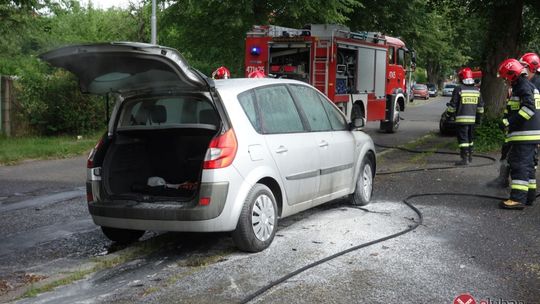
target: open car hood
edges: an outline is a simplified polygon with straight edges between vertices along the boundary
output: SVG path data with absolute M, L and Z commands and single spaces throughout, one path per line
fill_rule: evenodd
M 190 67 L 181 54 L 175 49 L 150 44 L 127 42 L 114 42 L 110 43 L 68 46 L 50 51 L 39 56 L 43 60 L 54 66 L 63 68 L 75 74 L 79 79 L 80 88 L 82 93 L 101 94 L 109 92 L 115 92 L 122 93 L 134 91 L 164 88 L 187 90 L 209 90 L 209 83 L 204 75 Z

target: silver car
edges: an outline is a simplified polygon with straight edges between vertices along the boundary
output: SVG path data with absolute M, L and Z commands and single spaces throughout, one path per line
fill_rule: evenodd
M 443 92 L 442 95 L 445 96 L 452 96 L 453 92 L 454 89 L 457 85 L 453 83 L 447 83 L 449 84 L 445 84 L 443 88 Z
M 376 166 L 375 150 L 371 137 L 358 129 L 364 125 L 362 118 L 350 124 L 335 105 L 316 89 L 303 82 L 281 79 L 242 79 L 212 80 L 190 67 L 176 50 L 154 45 L 135 43 L 110 43 L 64 47 L 41 55 L 42 59 L 53 65 L 67 69 L 78 76 L 81 90 L 86 93 L 112 95 L 116 100 L 107 132 L 89 155 L 87 167 L 87 197 L 89 211 L 94 221 L 109 239 L 119 242 L 130 242 L 138 239 L 147 230 L 205 232 L 230 231 L 237 247 L 245 251 L 256 252 L 267 248 L 273 240 L 279 219 L 338 198 L 347 197 L 353 204 L 364 205 L 370 201 Z

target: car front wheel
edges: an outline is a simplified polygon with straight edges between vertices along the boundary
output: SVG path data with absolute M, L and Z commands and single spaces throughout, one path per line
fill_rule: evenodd
M 364 157 L 362 162 L 356 184 L 355 190 L 351 197 L 350 201 L 355 205 L 363 206 L 368 204 L 370 202 L 373 190 L 374 174 L 375 173 L 374 168 L 375 168 L 373 158 L 369 154 Z
M 256 184 L 251 190 L 244 202 L 244 205 L 239 218 L 236 229 L 233 231 L 232 235 L 234 242 L 239 249 L 249 252 L 258 252 L 267 248 L 272 242 L 276 232 L 277 226 L 277 207 L 275 198 L 272 192 L 267 186 L 260 184 Z

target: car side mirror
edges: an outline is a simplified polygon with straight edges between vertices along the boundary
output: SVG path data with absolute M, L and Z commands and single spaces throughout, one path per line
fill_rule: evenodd
M 365 128 L 365 118 L 359 117 L 357 118 L 355 118 L 350 124 L 350 128 L 351 130 L 362 129 L 364 126 Z

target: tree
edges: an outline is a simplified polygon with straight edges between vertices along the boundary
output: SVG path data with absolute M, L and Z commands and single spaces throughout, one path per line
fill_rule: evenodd
M 537 41 L 540 36 L 540 29 L 537 24 L 540 16 L 540 2 L 535 0 L 519 0 L 509 1 L 499 0 L 475 1 L 461 0 L 457 1 L 447 0 L 433 0 L 432 4 L 437 7 L 452 7 L 451 11 L 456 12 L 464 10 L 468 19 L 474 20 L 470 33 L 467 43 L 475 46 L 472 50 L 469 64 L 478 62 L 483 72 L 481 91 L 486 102 L 486 115 L 493 118 L 499 116 L 504 105 L 506 92 L 503 82 L 496 76 L 499 64 L 506 58 L 515 58 L 525 52 L 534 48 L 532 42 Z M 455 23 L 461 22 L 466 18 L 454 16 Z M 525 21 L 522 16 L 528 17 Z

